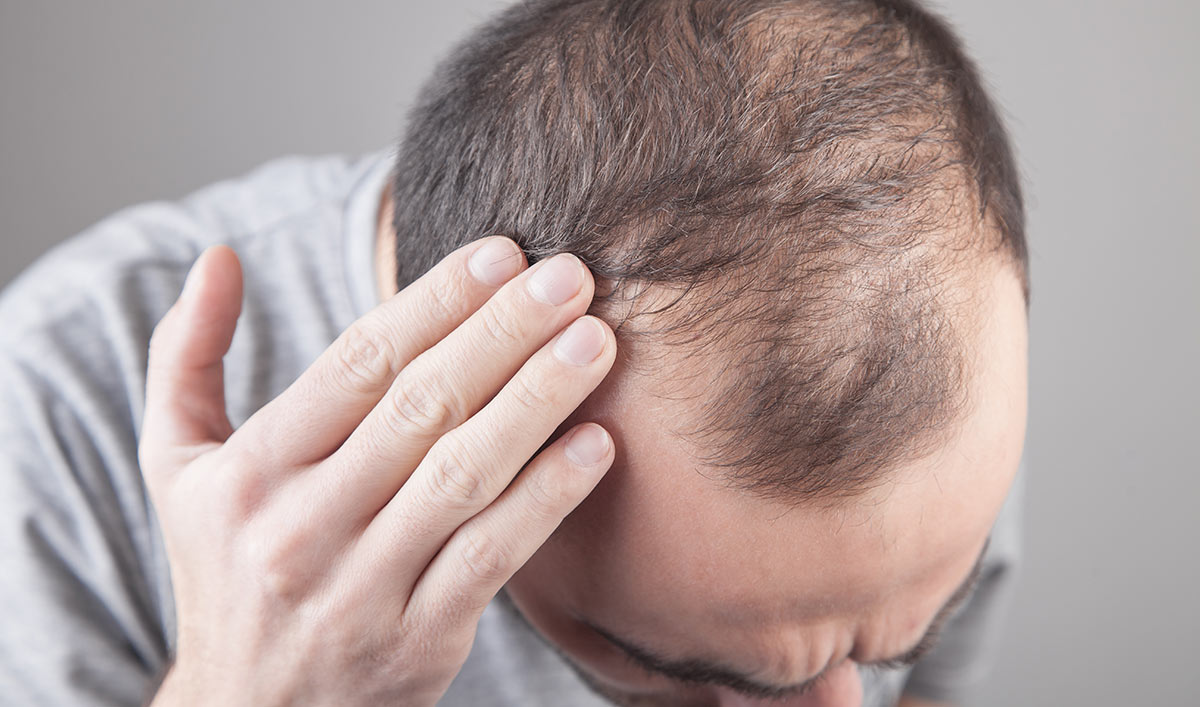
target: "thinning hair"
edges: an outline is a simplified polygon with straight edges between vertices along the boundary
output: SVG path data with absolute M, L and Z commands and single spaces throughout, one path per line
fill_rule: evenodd
M 581 257 L 597 280 L 591 312 L 613 324 L 621 354 L 657 395 L 694 401 L 691 413 L 663 423 L 695 451 L 697 463 L 746 491 L 789 501 L 853 496 L 878 482 L 886 470 L 944 445 L 969 408 L 972 315 L 979 304 L 970 283 L 987 264 L 1013 268 L 1029 305 L 1028 260 L 1020 186 L 1006 132 L 970 60 L 945 22 L 910 0 L 534 0 L 515 5 L 469 36 L 438 68 L 412 112 L 393 173 L 399 285 L 403 287 L 455 248 L 487 234 L 507 234 L 523 247 L 530 264 L 564 250 Z

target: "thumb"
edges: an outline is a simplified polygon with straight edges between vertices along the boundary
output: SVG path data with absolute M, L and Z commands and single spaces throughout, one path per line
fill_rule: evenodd
M 145 415 L 142 431 L 142 453 L 155 459 L 190 460 L 210 446 L 224 442 L 233 431 L 225 409 L 224 381 L 222 360 L 230 346 L 242 305 L 242 272 L 236 253 L 226 246 L 213 246 L 203 252 L 191 269 L 180 297 L 156 327 L 151 338 L 148 364 Z

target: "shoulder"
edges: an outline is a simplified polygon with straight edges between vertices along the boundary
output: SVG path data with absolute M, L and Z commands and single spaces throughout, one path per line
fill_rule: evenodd
M 174 300 L 185 273 L 200 252 L 212 244 L 225 243 L 240 251 L 263 234 L 290 222 L 312 220 L 337 213 L 364 159 L 337 155 L 316 157 L 284 157 L 265 164 L 244 175 L 214 183 L 176 201 L 148 202 L 122 209 L 48 251 L 0 293 L 1 343 L 20 342 L 64 317 L 114 301 L 135 311 Z
M 0 349 L 23 352 L 31 361 L 40 359 L 45 346 L 58 348 L 72 343 L 71 330 L 119 329 L 115 334 L 149 340 L 149 331 L 179 294 L 184 275 L 205 247 L 223 243 L 251 256 L 243 260 L 248 269 L 257 268 L 255 242 L 283 228 L 296 240 L 329 237 L 330 228 L 337 228 L 348 195 L 368 164 L 379 161 L 380 154 L 361 156 L 281 157 L 236 178 L 216 182 L 173 202 L 148 202 L 120 210 L 48 251 L 0 292 Z M 269 252 L 258 255 L 269 260 Z
M 178 296 L 190 265 L 207 246 L 220 243 L 232 246 L 242 258 L 250 287 L 276 287 L 281 279 L 303 282 L 310 298 L 325 297 L 304 312 L 327 306 L 328 291 L 341 284 L 335 261 L 346 201 L 356 185 L 385 155 L 381 152 L 360 156 L 284 157 L 267 163 L 241 176 L 217 182 L 175 201 L 148 202 L 122 209 L 50 250 L 0 292 L 0 357 L 9 376 L 18 374 L 59 399 L 90 407 L 97 416 L 133 424 L 140 420 L 147 346 L 152 330 Z M 248 299 L 279 299 L 272 293 L 247 292 Z

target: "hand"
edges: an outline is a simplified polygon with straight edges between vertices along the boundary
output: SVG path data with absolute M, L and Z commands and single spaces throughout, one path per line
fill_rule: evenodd
M 181 297 L 157 327 L 151 340 L 145 418 L 139 452 L 143 475 L 161 523 L 176 599 L 178 638 L 177 655 L 153 704 L 237 705 L 316 704 L 434 704 L 466 660 L 480 615 L 493 596 L 595 485 L 614 459 L 611 437 L 595 423 L 581 424 L 528 461 L 610 370 L 615 356 L 615 338 L 607 324 L 584 314 L 595 290 L 591 275 L 575 256 L 560 255 L 527 269 L 519 249 L 508 238 L 492 237 L 458 249 L 413 284 L 349 327 L 296 382 L 234 432 L 225 412 L 222 364 L 240 313 L 243 277 L 236 256 L 226 247 L 211 248 L 195 263 Z

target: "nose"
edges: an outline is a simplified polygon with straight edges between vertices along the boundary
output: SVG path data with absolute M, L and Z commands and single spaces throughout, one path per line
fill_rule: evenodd
M 846 660 L 836 667 L 829 670 L 815 687 L 806 694 L 783 700 L 752 698 L 725 688 L 716 688 L 717 698 L 716 704 L 720 707 L 862 707 L 863 690 L 860 674 L 854 661 Z

